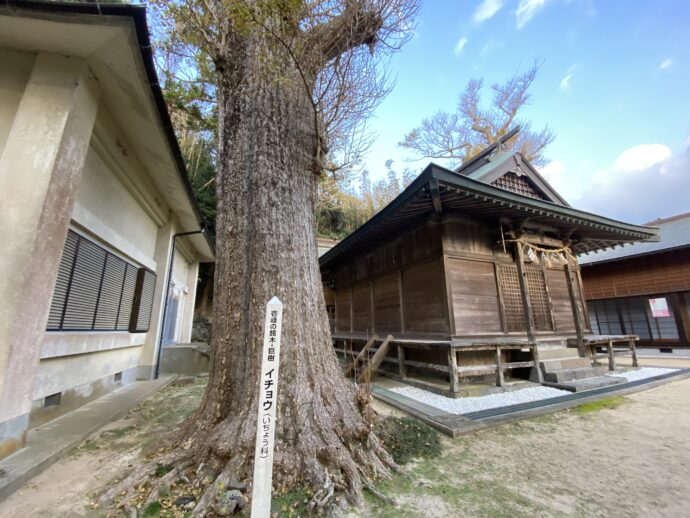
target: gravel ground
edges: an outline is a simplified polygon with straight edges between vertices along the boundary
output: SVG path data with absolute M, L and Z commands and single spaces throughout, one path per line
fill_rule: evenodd
M 401 387 L 390 390 L 405 396 L 453 414 L 462 414 L 528 402 L 536 401 L 571 394 L 567 391 L 548 387 L 534 387 L 502 393 L 476 397 L 469 397 L 454 399 L 439 395 L 414 387 Z
M 460 415 L 473 412 L 524 403 L 543 400 L 571 394 L 567 391 L 548 387 L 534 387 L 508 392 L 476 397 L 468 397 L 456 399 L 446 397 L 413 387 L 399 387 L 390 389 L 392 391 L 452 414 Z M 619 373 L 619 372 L 608 374 L 617 377 L 624 377 L 630 382 L 670 373 L 679 369 L 642 367 L 638 370 Z
M 667 374 L 678 370 L 680 369 L 666 368 L 661 368 L 643 367 L 638 370 L 634 370 L 626 372 L 618 373 L 612 373 L 608 375 L 619 377 L 627 378 L 628 382 L 635 381 L 661 375 Z

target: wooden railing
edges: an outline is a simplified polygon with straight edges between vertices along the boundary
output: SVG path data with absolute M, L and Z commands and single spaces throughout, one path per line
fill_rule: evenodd
M 460 378 L 494 374 L 496 386 L 501 387 L 505 386 L 505 371 L 518 368 L 535 368 L 540 384 L 543 380 L 543 375 L 539 365 L 540 361 L 537 346 L 524 341 L 498 341 L 484 342 L 474 339 L 468 343 L 458 343 L 431 341 L 425 344 L 423 340 L 397 340 L 389 335 L 383 340 L 375 335 L 368 339 L 364 347 L 353 357 L 353 353 L 343 348 L 335 348 L 336 352 L 342 354 L 347 363 L 344 374 L 350 376 L 361 368 L 362 372 L 358 377 L 361 382 L 367 372 L 370 376 L 383 363 L 398 365 L 398 378 L 403 381 L 408 380 L 407 368 L 410 367 L 449 375 L 449 392 L 457 394 L 460 390 Z M 436 349 L 440 347 L 447 347 L 448 365 L 410 360 L 406 358 L 405 349 Z M 493 351 L 495 360 L 484 364 L 464 365 L 458 363 L 458 355 L 479 351 Z M 502 352 L 506 351 L 529 349 L 531 358 L 529 361 L 504 362 Z M 386 355 L 393 342 L 397 345 L 398 359 Z M 423 383 L 419 380 L 414 380 L 418 385 Z M 367 362 L 368 355 L 374 356 Z M 377 348 L 376 342 L 381 342 Z
M 457 392 L 458 388 L 458 378 L 472 376 L 494 373 L 496 381 L 496 386 L 501 387 L 505 386 L 505 371 L 510 369 L 532 367 L 536 369 L 537 374 L 540 384 L 543 380 L 543 376 L 539 364 L 540 363 L 537 345 L 518 343 L 502 342 L 491 342 L 489 343 L 478 343 L 457 347 L 452 347 L 449 352 L 449 362 L 450 368 L 456 370 L 457 376 L 451 375 L 451 392 Z M 457 353 L 477 352 L 478 351 L 494 351 L 496 362 L 492 363 L 459 367 L 457 363 Z M 529 348 L 532 359 L 527 361 L 511 362 L 503 362 L 501 351 L 520 350 Z M 452 357 L 455 356 L 455 362 Z

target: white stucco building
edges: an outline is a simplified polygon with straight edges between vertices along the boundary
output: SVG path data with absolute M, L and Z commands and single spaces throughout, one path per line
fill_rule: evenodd
M 0 459 L 23 445 L 27 430 L 131 381 L 155 377 L 159 343 L 190 341 L 199 262 L 213 261 L 213 250 L 205 235 L 198 232 L 202 225 L 155 73 L 143 6 L 40 3 L 9 0 L 0 4 L 0 219 Z M 168 301 L 165 326 L 161 326 L 166 296 Z

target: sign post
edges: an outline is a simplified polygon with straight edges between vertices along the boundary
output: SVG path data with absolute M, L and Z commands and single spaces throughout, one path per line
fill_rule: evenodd
M 259 401 L 257 415 L 257 428 L 255 449 L 251 517 L 256 518 L 269 518 L 271 509 L 272 475 L 275 430 L 276 426 L 276 411 L 278 388 L 279 361 L 282 323 L 283 304 L 277 297 L 273 297 L 267 304 L 266 309 L 260 383 L 259 388 Z

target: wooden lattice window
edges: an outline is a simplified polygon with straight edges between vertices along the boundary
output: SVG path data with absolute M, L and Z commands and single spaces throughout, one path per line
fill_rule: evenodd
M 526 331 L 525 315 L 522 300 L 517 269 L 516 265 L 497 265 L 497 270 L 505 311 L 505 316 L 508 329 L 507 332 L 513 332 Z
M 505 314 L 508 332 L 514 332 L 527 331 L 525 316 L 517 269 L 516 265 L 497 265 L 497 271 L 505 310 Z M 526 267 L 527 284 L 535 329 L 542 331 L 553 330 L 549 301 L 543 269 L 535 267 Z
M 553 326 L 550 306 L 543 269 L 536 267 L 531 267 L 527 266 L 525 270 L 532 313 L 536 330 L 553 330 Z
M 514 172 L 509 172 L 493 181 L 492 184 L 500 188 L 514 192 L 524 196 L 537 199 L 546 200 L 546 197 L 534 187 L 525 175 L 519 176 Z

